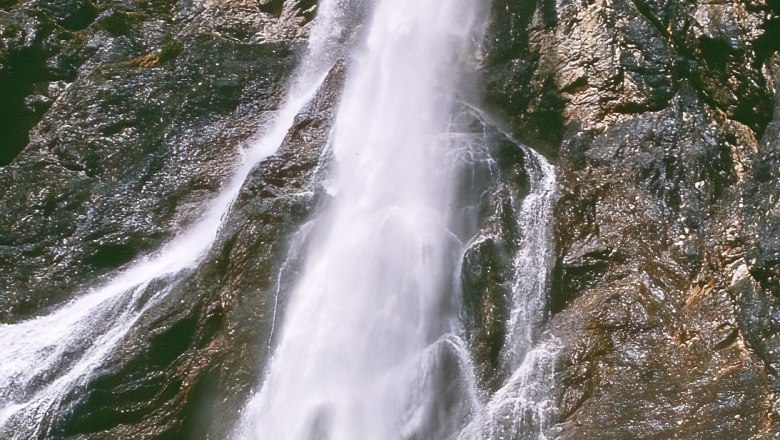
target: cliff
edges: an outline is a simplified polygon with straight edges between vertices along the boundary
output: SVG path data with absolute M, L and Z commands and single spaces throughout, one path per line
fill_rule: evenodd
M 780 108 L 780 5 L 777 1 L 595 0 L 591 2 L 494 0 L 492 22 L 483 51 L 484 106 L 516 138 L 543 153 L 557 166 L 560 197 L 556 209 L 556 255 L 546 333 L 562 344 L 553 391 L 559 409 L 550 437 L 563 439 L 770 438 L 780 435 L 776 390 L 780 384 Z M 0 324 L 16 323 L 47 310 L 171 239 L 201 213 L 202 206 L 224 184 L 241 150 L 277 111 L 288 79 L 308 36 L 316 2 L 305 0 L 53 0 L 0 1 Z M 115 361 L 70 395 L 62 409 L 46 414 L 45 423 L 57 438 L 224 438 L 257 379 L 273 326 L 282 277 L 294 277 L 297 247 L 292 235 L 318 206 L 327 159 L 325 142 L 344 72 L 340 64 L 332 70 L 314 101 L 298 116 L 279 153 L 260 164 L 248 177 L 212 248 L 197 269 L 181 274 L 162 305 L 143 317 L 121 343 Z M 474 356 L 483 385 L 494 386 L 504 286 L 492 277 L 466 285 Z M 506 191 L 525 191 L 516 153 L 508 153 Z M 501 277 L 500 255 L 475 255 L 474 268 Z M 508 237 L 504 251 L 516 251 Z

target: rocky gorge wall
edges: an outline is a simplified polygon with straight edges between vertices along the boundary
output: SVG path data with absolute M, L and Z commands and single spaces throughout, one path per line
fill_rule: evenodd
M 777 198 L 778 100 L 776 92 L 780 79 L 780 2 L 607 0 L 518 2 L 497 0 L 487 73 L 488 99 L 514 128 L 518 137 L 558 160 L 563 195 L 557 209 L 558 256 L 551 305 L 554 314 L 548 329 L 565 344 L 558 369 L 560 414 L 554 437 L 563 439 L 688 438 L 773 438 L 777 435 L 778 337 L 778 211 Z
M 494 17 L 484 59 L 485 105 L 519 138 L 554 160 L 561 176 L 556 231 L 558 251 L 548 331 L 563 343 L 555 389 L 560 410 L 552 435 L 562 439 L 686 438 L 761 439 L 779 435 L 775 389 L 780 385 L 780 211 L 777 192 L 780 176 L 780 100 L 774 91 L 780 86 L 780 6 L 777 2 L 600 0 L 590 2 L 494 0 Z M 0 0 L 0 301 L 0 323 L 12 323 L 43 311 L 172 237 L 199 214 L 199 207 L 223 182 L 242 144 L 249 141 L 278 107 L 285 84 L 303 46 L 314 11 L 314 1 L 77 0 L 29 1 Z M 72 406 L 46 420 L 58 438 L 223 438 L 256 378 L 256 364 L 269 348 L 256 343 L 270 332 L 279 268 L 288 257 L 289 237 L 317 206 L 323 145 L 342 74 L 337 67 L 317 99 L 298 118 L 278 155 L 261 164 L 250 176 L 204 264 L 184 276 L 163 307 L 147 317 L 121 347 L 117 362 L 73 395 Z M 501 324 L 492 314 L 502 286 L 475 282 L 471 296 L 483 299 L 474 334 L 485 335 L 474 351 L 485 383 L 491 384 L 491 336 Z

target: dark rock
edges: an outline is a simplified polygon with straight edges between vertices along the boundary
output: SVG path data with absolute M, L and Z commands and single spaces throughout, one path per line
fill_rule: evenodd
M 474 165 L 471 174 L 472 178 L 466 184 L 468 188 L 459 198 L 478 213 L 479 229 L 468 245 L 463 257 L 461 272 L 461 281 L 463 292 L 463 315 L 478 377 L 485 388 L 495 390 L 508 375 L 501 363 L 500 355 L 506 335 L 506 324 L 509 318 L 510 306 L 507 302 L 511 296 L 513 273 L 512 263 L 524 231 L 520 231 L 517 222 L 523 199 L 529 191 L 528 178 L 524 168 L 525 158 L 520 147 L 497 132 L 492 134 L 492 148 L 487 153 L 480 165 Z

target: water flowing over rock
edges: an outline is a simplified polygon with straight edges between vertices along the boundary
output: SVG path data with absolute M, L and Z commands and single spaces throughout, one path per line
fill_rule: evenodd
M 458 340 L 456 282 L 459 256 L 470 219 L 466 212 L 456 211 L 454 183 L 463 174 L 474 145 L 462 118 L 457 118 L 458 93 L 469 72 L 462 67 L 474 52 L 473 40 L 479 40 L 483 20 L 478 1 L 460 0 L 438 3 L 407 0 L 377 2 L 350 70 L 330 141 L 334 157 L 334 174 L 329 184 L 331 196 L 309 234 L 299 274 L 286 301 L 272 359 L 258 392 L 244 411 L 244 420 L 235 435 L 239 438 L 278 438 L 391 439 L 399 437 L 446 438 L 456 433 L 471 410 L 469 371 L 458 371 L 469 365 Z M 450 392 L 452 401 L 440 398 Z
M 593 0 L 491 0 L 0 0 L 0 365 L 0 439 L 215 439 L 234 438 L 313 439 L 763 439 L 779 437 L 777 390 L 780 385 L 780 212 L 777 208 L 780 183 L 780 5 L 774 0 Z
M 239 165 L 218 164 L 220 192 L 208 195 L 205 211 L 186 213 L 178 236 L 155 253 L 135 259 L 116 274 L 74 294 L 74 300 L 51 312 L 0 327 L 0 335 L 7 348 L 3 371 L 3 405 L 1 417 L 3 436 L 11 438 L 59 437 L 94 432 L 110 437 L 154 437 L 162 435 L 193 435 L 202 431 L 227 432 L 231 420 L 206 425 L 196 417 L 200 411 L 219 412 L 211 390 L 222 379 L 220 404 L 229 408 L 251 384 L 254 375 L 240 366 L 252 370 L 261 353 L 250 332 L 242 331 L 238 341 L 232 342 L 236 327 L 247 327 L 246 319 L 264 314 L 268 291 L 260 289 L 262 282 L 273 282 L 268 273 L 283 254 L 283 225 L 303 215 L 311 200 L 287 201 L 283 191 L 294 191 L 294 185 L 306 191 L 313 185 L 312 173 L 320 159 L 329 117 L 342 72 L 332 67 L 340 54 L 319 40 L 327 35 L 312 36 L 310 48 L 312 64 L 298 70 L 301 87 L 292 87 L 283 109 L 273 112 L 277 124 L 266 123 L 256 141 L 248 138 L 258 129 L 256 124 L 247 126 L 238 107 L 225 117 L 245 130 L 234 134 L 234 142 L 244 141 L 247 146 L 220 159 L 239 157 Z M 253 230 L 267 221 L 267 230 L 258 232 L 224 223 L 222 230 L 235 236 L 212 242 L 231 203 L 237 216 L 248 202 L 240 189 L 257 179 L 279 180 L 283 175 L 286 184 L 276 197 L 263 197 L 265 216 L 258 212 L 261 221 L 253 224 Z M 280 142 L 288 146 L 280 150 L 278 161 L 295 148 L 294 158 L 280 167 L 262 167 L 263 175 L 248 179 L 255 164 L 278 149 Z M 243 102 L 256 117 L 260 103 L 279 102 L 277 97 L 240 96 L 241 78 L 234 79 L 235 104 Z M 162 145 L 192 155 L 185 138 Z M 108 269 L 124 263 L 103 256 L 98 258 Z M 240 269 L 249 255 L 253 282 Z M 127 189 L 158 196 L 147 185 Z M 78 235 L 71 245 L 82 251 L 84 236 Z M 18 171 L 26 162 L 19 160 L 10 165 L 10 172 Z M 234 366 L 222 378 L 222 362 Z M 138 65 L 121 65 L 134 76 Z M 256 92 L 262 90 L 251 84 L 246 89 Z M 22 158 L 35 158 L 35 149 Z M 262 245 L 272 240 L 281 244 L 273 246 Z M 237 244 L 237 234 L 247 239 Z M 177 56 L 184 58 L 189 46 Z M 329 80 L 321 82 L 330 68 Z M 150 232 L 131 222 L 141 232 Z M 145 69 L 166 70 L 149 65 Z M 220 95 L 205 94 L 210 100 Z M 181 114 L 190 116 L 186 106 Z M 207 137 L 202 146 L 211 146 Z M 8 245 L 12 257 L 16 249 Z M 206 124 L 205 131 L 216 128 Z M 281 47 L 288 55 L 291 48 Z

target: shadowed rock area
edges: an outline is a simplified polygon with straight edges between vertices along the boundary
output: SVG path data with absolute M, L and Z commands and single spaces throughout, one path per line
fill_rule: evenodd
M 0 83 L 0 96 L 17 94 L 20 100 L 2 100 L 3 112 L 9 112 L 31 124 L 0 117 L 14 134 L 3 139 L 4 166 L 0 167 L 0 185 L 7 190 L 0 200 L 0 322 L 14 321 L 62 300 L 68 293 L 157 247 L 198 216 L 202 203 L 217 190 L 232 166 L 238 146 L 257 132 L 276 108 L 307 28 L 306 21 L 291 4 L 280 18 L 239 2 L 221 2 L 192 5 L 187 2 L 142 1 L 92 3 L 82 1 L 20 2 L 0 10 L 0 73 L 17 79 Z M 92 12 L 73 26 L 73 13 L 82 6 Z M 14 156 L 25 143 L 7 144 L 21 138 L 30 138 L 19 157 Z M 20 112 L 17 104 L 30 108 Z

